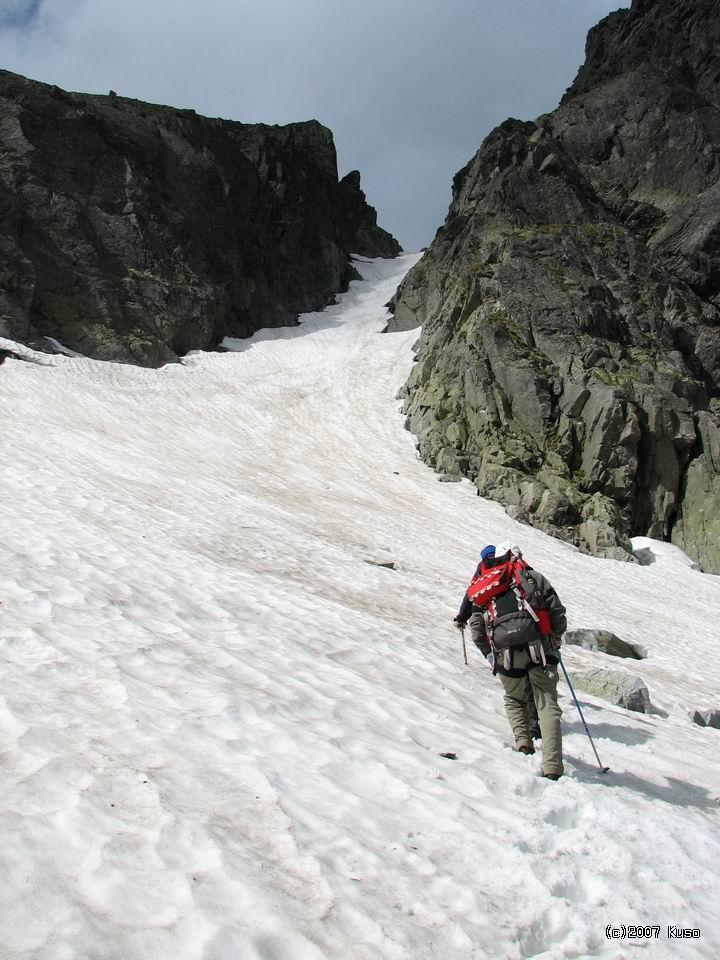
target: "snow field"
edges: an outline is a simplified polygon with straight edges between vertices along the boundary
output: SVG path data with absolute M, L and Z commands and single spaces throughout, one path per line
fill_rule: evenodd
M 701 575 L 672 546 L 641 541 L 657 561 L 644 567 L 593 559 L 510 519 L 499 506 L 477 497 L 470 483 L 443 484 L 418 459 L 395 398 L 410 369 L 417 331 L 381 336 L 389 298 L 414 257 L 357 263 L 364 278 L 326 312 L 304 316 L 302 325 L 229 342 L 229 354 L 192 354 L 181 364 L 149 370 L 64 356 L 40 357 L 42 365 L 7 361 L 0 370 L 2 501 L 0 544 L 0 958 L 18 960 L 398 960 L 544 957 L 716 957 L 720 937 L 719 732 L 690 724 L 687 709 L 720 705 L 717 654 L 720 578 Z M 569 696 L 563 700 L 567 776 L 556 785 L 538 778 L 539 759 L 513 754 L 499 684 L 473 649 L 466 668 L 452 620 L 483 543 L 512 539 L 558 589 L 572 626 L 604 627 L 648 648 L 649 659 L 631 664 L 571 648 L 564 655 L 569 670 L 602 665 L 643 675 L 658 713 L 640 716 L 579 694 L 608 775 L 601 777 Z M 605 924 L 662 924 L 661 939 L 635 944 L 606 940 Z M 667 941 L 666 924 L 701 927 L 699 941 Z M 395 562 L 393 571 L 368 562 Z

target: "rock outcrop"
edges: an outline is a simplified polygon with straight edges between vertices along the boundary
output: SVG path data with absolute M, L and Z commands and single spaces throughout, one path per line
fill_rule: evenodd
M 653 709 L 646 684 L 641 678 L 615 671 L 598 669 L 572 675 L 572 683 L 578 689 L 596 696 L 635 712 L 650 713 Z
M 512 515 L 601 556 L 631 560 L 631 535 L 673 540 L 707 571 L 720 572 L 720 10 L 713 0 L 634 0 L 631 8 L 612 14 L 588 34 L 586 62 L 557 110 L 532 122 L 509 120 L 493 131 L 467 166 L 454 178 L 452 202 L 445 225 L 395 295 L 393 330 L 422 325 L 416 364 L 405 391 L 409 428 L 417 434 L 420 455 L 442 473 L 471 477 L 481 494 L 501 501 Z
M 716 729 L 720 729 L 720 710 L 716 709 L 696 710 L 689 711 L 690 719 L 696 724 L 703 727 L 711 727 Z
M 0 335 L 45 349 L 50 336 L 69 348 L 96 358 L 160 365 L 194 348 L 213 348 L 225 335 L 246 336 L 261 327 L 289 324 L 298 313 L 326 306 L 352 277 L 349 255 L 396 256 L 401 248 L 389 234 L 377 227 L 375 211 L 366 204 L 357 171 L 338 181 L 335 149 L 330 131 L 314 120 L 280 127 L 203 118 L 194 113 L 118 97 L 74 94 L 0 70 Z
M 646 658 L 646 653 L 644 649 L 623 640 L 611 632 L 605 630 L 584 628 L 566 631 L 563 635 L 563 645 L 578 646 L 590 651 L 603 653 L 610 656 L 640 660 Z

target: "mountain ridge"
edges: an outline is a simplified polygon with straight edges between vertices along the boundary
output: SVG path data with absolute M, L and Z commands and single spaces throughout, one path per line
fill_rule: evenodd
M 157 365 L 174 360 L 189 350 L 213 348 L 226 336 L 246 336 L 262 327 L 290 324 L 299 313 L 328 305 L 353 276 L 349 255 L 396 256 L 401 247 L 377 225 L 375 210 L 366 203 L 357 170 L 339 180 L 332 132 L 315 120 L 281 126 L 244 124 L 117 96 L 72 93 L 0 70 L 0 213 L 0 252 L 6 265 L 0 276 L 0 335 L 47 348 L 46 336 L 93 358 Z
M 708 0 L 692 4 L 693 19 L 686 16 L 689 5 L 657 0 L 611 14 L 589 33 L 585 63 L 557 109 L 532 121 L 507 120 L 490 134 L 472 160 L 455 176 L 448 220 L 395 296 L 393 330 L 422 325 L 416 366 L 405 388 L 408 425 L 417 436 L 421 456 L 443 473 L 472 478 L 481 494 L 499 500 L 514 516 L 601 556 L 632 559 L 629 537 L 639 534 L 674 541 L 711 573 L 720 571 L 717 516 L 720 512 L 720 210 L 720 64 L 711 39 L 720 35 L 717 5 Z

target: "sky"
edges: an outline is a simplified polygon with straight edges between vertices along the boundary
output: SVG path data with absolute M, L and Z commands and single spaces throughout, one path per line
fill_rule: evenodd
M 317 118 L 335 134 L 340 175 L 359 168 L 367 198 L 378 210 L 379 220 L 410 251 L 428 244 L 446 216 L 453 175 L 470 159 L 490 130 L 509 116 L 529 120 L 554 108 L 583 61 L 586 31 L 610 11 L 630 4 L 620 0 L 316 0 L 122 0 L 0 0 L 0 67 L 74 91 L 104 94 L 113 88 L 119 95 L 196 110 L 202 114 L 247 122 L 284 123 Z

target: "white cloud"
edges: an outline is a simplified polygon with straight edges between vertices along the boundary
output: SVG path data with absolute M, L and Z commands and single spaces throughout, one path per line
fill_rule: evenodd
M 43 0 L 3 0 L 0 10 L 0 26 L 4 26 L 14 28 L 22 28 L 28 25 L 37 15 Z

